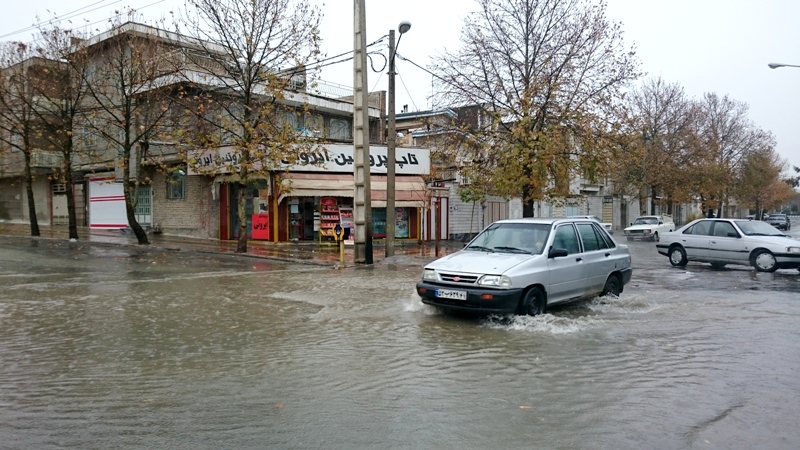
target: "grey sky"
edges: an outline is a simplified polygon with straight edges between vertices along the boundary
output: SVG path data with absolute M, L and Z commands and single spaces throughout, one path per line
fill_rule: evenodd
M 768 69 L 769 61 L 800 65 L 800 2 L 791 0 L 608 0 L 608 17 L 623 24 L 626 43 L 635 45 L 644 71 L 650 76 L 661 76 L 666 82 L 679 82 L 690 96 L 699 97 L 706 92 L 714 92 L 746 103 L 750 106 L 749 117 L 758 126 L 773 133 L 778 141 L 777 151 L 792 164 L 800 167 L 800 68 Z M 400 41 L 399 54 L 422 66 L 428 66 L 429 56 L 445 48 L 456 49 L 463 18 L 476 4 L 469 0 L 366 0 L 369 42 L 379 39 L 402 20 L 411 20 L 412 28 Z M 71 20 L 76 24 L 84 17 L 97 21 L 128 5 L 135 6 L 147 21 L 156 20 L 184 3 L 179 0 L 129 0 L 125 3 L 112 0 L 30 0 L 6 5 L 0 20 L 0 36 L 16 32 L 33 23 L 36 14 L 49 18 L 48 9 L 62 15 L 95 4 Z M 352 49 L 352 0 L 325 0 L 322 31 L 324 53 L 335 55 Z M 406 61 L 398 60 L 397 107 L 408 105 L 409 111 L 431 109 L 431 76 Z M 352 64 L 347 62 L 323 69 L 323 79 L 352 86 Z M 384 68 L 383 73 L 370 73 L 370 89 L 386 89 L 387 79 Z M 24 31 L 1 39 L 28 40 L 32 32 Z M 376 69 L 383 67 L 383 59 L 375 58 Z M 106 27 L 102 22 L 94 27 Z

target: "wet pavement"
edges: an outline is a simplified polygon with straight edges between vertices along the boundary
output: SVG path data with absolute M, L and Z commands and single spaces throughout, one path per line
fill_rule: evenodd
M 338 245 L 331 242 L 293 242 L 277 243 L 255 240 L 248 240 L 248 250 L 246 254 L 236 254 L 237 241 L 229 241 L 159 234 L 148 234 L 151 248 L 175 251 L 190 251 L 202 253 L 235 254 L 241 256 L 337 267 L 364 266 L 354 262 L 354 249 L 352 245 L 345 245 L 343 259 Z M 396 240 L 395 255 L 387 260 L 382 239 L 373 241 L 373 264 L 423 265 L 428 262 L 462 248 L 464 244 L 459 242 L 441 241 L 439 243 L 410 240 Z M 50 226 L 40 226 L 40 237 L 30 237 L 30 224 L 15 222 L 0 222 L 0 236 L 13 239 L 25 237 L 44 240 L 68 240 L 68 231 L 66 225 Z M 101 245 L 140 246 L 130 230 L 93 230 L 86 227 L 79 227 L 79 242 Z
M 633 279 L 618 298 L 603 297 L 552 308 L 539 317 L 493 316 L 480 318 L 451 315 L 422 304 L 414 289 L 425 255 L 399 255 L 412 265 L 377 262 L 370 271 L 329 262 L 314 247 L 277 245 L 261 254 L 235 255 L 227 244 L 165 239 L 144 247 L 131 242 L 132 237 L 93 233 L 72 244 L 59 235 L 31 239 L 21 235 L 0 234 L 0 449 L 129 449 L 152 448 L 199 449 L 488 449 L 535 448 L 558 449 L 800 449 L 800 277 L 795 270 L 764 274 L 743 266 L 714 270 L 700 263 L 674 269 L 651 242 L 629 242 L 635 266 Z

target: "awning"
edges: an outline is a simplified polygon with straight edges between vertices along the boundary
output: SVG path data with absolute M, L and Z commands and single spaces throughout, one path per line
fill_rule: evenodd
M 282 180 L 280 200 L 287 196 L 298 197 L 307 196 L 354 197 L 354 179 L 352 174 L 312 173 L 287 172 L 279 175 Z M 426 190 L 424 181 L 420 176 L 402 175 L 395 175 L 395 207 L 424 207 Z M 371 207 L 386 207 L 386 195 L 387 177 L 383 175 L 371 175 Z

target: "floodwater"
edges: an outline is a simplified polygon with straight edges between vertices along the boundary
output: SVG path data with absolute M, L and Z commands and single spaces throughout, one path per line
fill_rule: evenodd
M 633 242 L 635 277 L 619 298 L 604 298 L 553 309 L 543 316 L 474 318 L 447 315 L 420 303 L 413 290 L 421 267 L 382 264 L 373 268 L 335 269 L 238 257 L 53 242 L 0 239 L 0 448 L 35 448 L 126 449 L 130 448 L 423 449 L 545 448 L 550 449 L 651 449 L 736 448 L 793 449 L 800 447 L 800 279 L 797 270 L 760 275 L 745 267 L 714 271 L 702 264 L 676 269 L 648 243 Z

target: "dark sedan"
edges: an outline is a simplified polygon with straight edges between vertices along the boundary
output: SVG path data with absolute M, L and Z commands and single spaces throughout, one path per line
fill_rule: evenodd
M 784 214 L 773 214 L 768 217 L 767 222 L 771 225 L 781 230 L 791 230 L 791 224 L 790 220 L 788 216 Z

